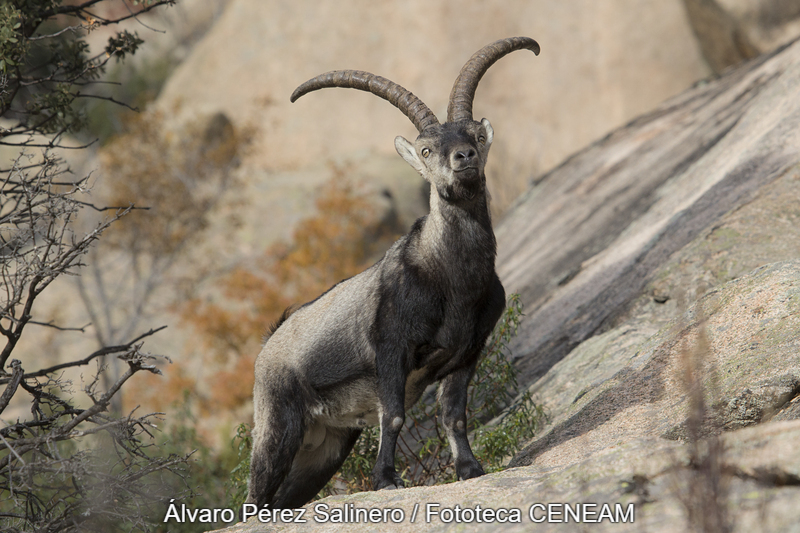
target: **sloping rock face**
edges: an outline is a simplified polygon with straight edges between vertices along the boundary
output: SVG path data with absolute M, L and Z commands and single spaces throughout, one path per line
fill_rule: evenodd
M 498 271 L 508 292 L 520 292 L 528 313 L 512 346 L 525 382 L 537 380 L 580 343 L 618 323 L 674 253 L 713 230 L 723 216 L 760 198 L 783 177 L 785 187 L 795 190 L 793 177 L 800 155 L 800 41 L 778 53 L 758 59 L 712 83 L 698 85 L 572 157 L 532 187 L 498 229 Z M 695 300 L 680 296 L 722 282 L 767 262 L 797 257 L 796 225 L 765 216 L 766 226 L 738 222 L 762 253 L 739 244 L 745 258 L 730 258 L 732 271 L 709 274 L 712 279 L 703 279 L 706 287 L 684 287 L 685 281 L 674 281 L 671 289 L 660 283 L 653 290 L 670 290 L 674 302 Z M 678 308 L 673 304 L 654 310 L 652 320 L 673 319 Z M 702 262 L 721 258 L 690 258 L 702 273 Z M 796 216 L 790 203 L 784 207 L 791 222 Z M 717 231 L 711 242 L 733 234 Z M 772 233 L 775 239 L 757 237 L 759 232 Z
M 800 455 L 796 450 L 800 431 L 800 195 L 800 41 L 776 53 L 751 62 L 713 82 L 697 86 L 582 151 L 537 182 L 498 229 L 499 267 L 508 292 L 521 292 L 527 312 L 514 345 L 524 380 L 551 415 L 542 433 L 511 461 L 508 471 L 450 485 L 329 498 L 307 506 L 306 524 L 260 524 L 256 517 L 230 531 L 376 531 L 388 527 L 411 531 L 531 531 L 676 531 L 796 531 L 800 515 Z M 331 523 L 333 510 L 402 509 L 401 523 Z M 636 522 L 616 524 L 631 503 Z M 477 518 L 476 506 L 491 510 L 495 519 Z M 614 518 L 595 523 L 607 503 Z M 581 525 L 572 514 L 578 503 L 591 504 L 581 508 Z
M 692 442 L 723 432 L 771 421 L 797 419 L 800 382 L 800 175 L 800 41 L 773 55 L 762 57 L 708 85 L 696 87 L 577 155 L 537 184 L 501 228 L 501 264 L 507 288 L 521 290 L 530 311 L 514 344 L 518 362 L 535 395 L 548 407 L 551 419 L 544 432 L 511 461 L 511 465 L 559 471 L 627 447 L 638 438 L 651 442 L 654 451 L 645 453 L 655 462 L 666 439 Z M 726 455 L 721 462 L 739 477 L 725 482 L 727 519 L 735 530 L 789 531 L 800 516 L 795 504 L 783 508 L 796 494 L 795 489 L 778 489 L 765 478 L 741 476 L 741 465 Z M 769 528 L 749 515 L 747 498 L 737 501 L 735 485 L 747 479 L 756 483 L 755 500 L 771 502 Z M 691 505 L 677 486 L 642 508 L 659 514 L 659 501 L 673 500 L 686 528 Z M 771 423 L 748 430 L 768 441 L 781 431 Z M 782 472 L 775 479 L 796 479 L 778 466 L 760 466 L 754 472 Z M 667 519 L 654 530 L 673 531 Z M 525 227 L 523 210 L 533 222 Z
M 550 409 L 550 429 L 513 459 L 511 466 L 535 464 L 541 467 L 558 467 L 622 444 L 634 437 L 659 437 L 686 441 L 694 413 L 690 400 L 693 387 L 701 386 L 705 405 L 700 433 L 704 436 L 757 424 L 765 420 L 793 418 L 791 399 L 800 396 L 800 260 L 769 264 L 707 293 L 685 313 L 651 335 L 652 320 L 638 316 L 611 330 L 581 344 L 532 387 Z M 703 377 L 699 383 L 686 382 L 687 371 Z

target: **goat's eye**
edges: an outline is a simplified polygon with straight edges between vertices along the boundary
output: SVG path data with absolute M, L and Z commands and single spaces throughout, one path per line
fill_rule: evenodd
M 483 136 L 479 136 L 478 139 L 479 143 L 483 145 L 485 145 L 486 141 L 486 138 Z
M 425 158 L 427 158 L 430 154 L 430 149 L 426 148 L 423 148 L 421 152 L 422 156 Z

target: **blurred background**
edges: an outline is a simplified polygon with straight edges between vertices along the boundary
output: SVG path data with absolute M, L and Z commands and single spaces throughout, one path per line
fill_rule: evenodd
M 201 448 L 209 484 L 236 460 L 229 443 L 238 424 L 251 421 L 252 366 L 268 326 L 287 305 L 312 299 L 332 284 L 367 267 L 428 208 L 423 180 L 395 154 L 393 140 L 399 134 L 413 141 L 417 132 L 407 118 L 386 102 L 360 91 L 325 90 L 288 102 L 295 86 L 329 69 L 361 69 L 385 76 L 415 93 L 443 120 L 450 89 L 462 65 L 479 48 L 499 38 L 522 35 L 538 40 L 542 54 L 514 53 L 498 62 L 484 77 L 475 97 L 474 118 L 490 118 L 496 134 L 487 171 L 496 226 L 528 186 L 572 154 L 680 92 L 756 55 L 775 49 L 800 35 L 800 4 L 795 0 L 576 0 L 567 3 L 544 0 L 385 1 L 183 0 L 85 36 L 92 50 L 102 50 L 111 34 L 125 27 L 146 41 L 134 55 L 109 64 L 104 79 L 121 84 L 107 92 L 140 112 L 101 99 L 82 104 L 87 126 L 73 135 L 75 144 L 98 140 L 87 149 L 64 154 L 76 176 L 92 173 L 93 197 L 98 204 L 147 206 L 121 219 L 87 255 L 79 278 L 61 279 L 37 304 L 42 320 L 86 326 L 82 331 L 37 330 L 20 341 L 19 352 L 52 365 L 99 347 L 121 343 L 152 327 L 170 326 L 147 341 L 148 350 L 170 356 L 161 376 L 137 376 L 114 401 L 123 414 L 136 407 L 167 412 L 167 419 L 192 426 L 181 445 Z M 111 0 L 98 6 L 98 13 L 117 17 L 131 6 Z M 81 216 L 82 228 L 91 228 L 98 216 Z M 7 146 L 0 153 L 5 161 L 15 155 Z M 110 359 L 107 375 L 121 372 Z M 29 408 L 20 402 L 15 413 Z

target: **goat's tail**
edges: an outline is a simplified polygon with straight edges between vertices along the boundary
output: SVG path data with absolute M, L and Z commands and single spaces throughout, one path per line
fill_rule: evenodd
M 265 343 L 298 308 L 298 307 L 294 305 L 290 305 L 284 310 L 280 316 L 275 322 L 271 323 L 266 334 L 264 336 L 262 340 L 262 344 Z

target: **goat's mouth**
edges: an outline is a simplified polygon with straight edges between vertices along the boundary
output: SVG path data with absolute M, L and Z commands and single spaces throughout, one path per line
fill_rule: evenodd
M 467 167 L 459 169 L 454 169 L 455 176 L 458 181 L 467 182 L 471 182 L 480 179 L 480 173 L 477 167 L 469 166 L 471 167 Z

